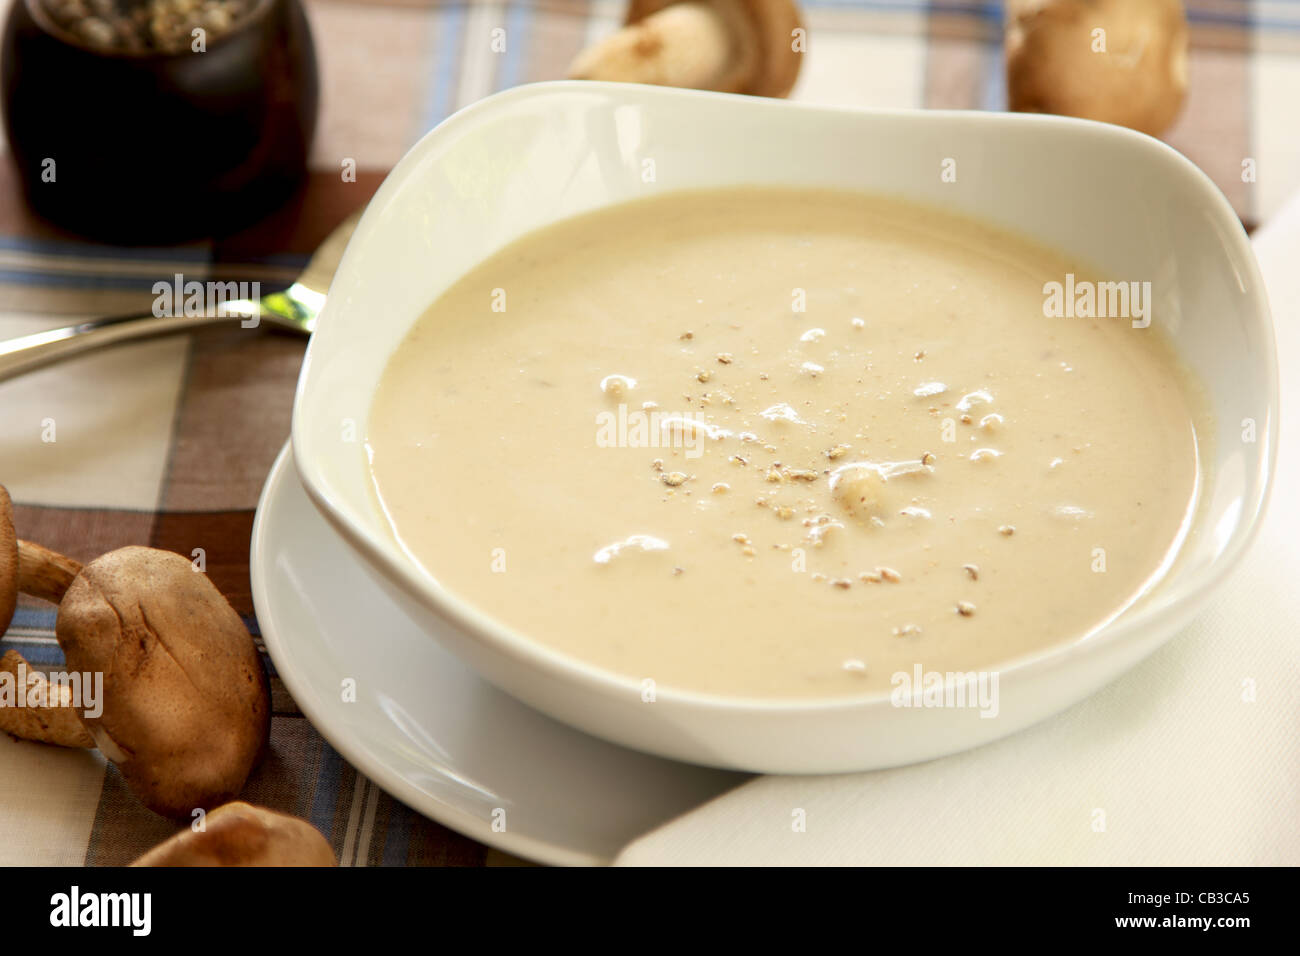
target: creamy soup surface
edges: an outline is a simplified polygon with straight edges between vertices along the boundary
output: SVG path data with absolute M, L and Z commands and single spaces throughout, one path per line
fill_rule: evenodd
M 1197 499 L 1198 399 L 1157 328 L 1135 329 L 1127 318 L 1045 318 L 1043 285 L 1080 269 L 1048 250 L 945 213 L 871 197 L 828 191 L 739 189 L 667 195 L 574 218 L 518 240 L 458 281 L 420 318 L 390 361 L 370 413 L 367 440 L 375 489 L 400 545 L 447 588 L 514 629 L 566 654 L 658 687 L 755 697 L 835 697 L 889 689 L 895 673 L 984 671 L 1046 646 L 1084 637 L 1140 597 L 1174 554 Z

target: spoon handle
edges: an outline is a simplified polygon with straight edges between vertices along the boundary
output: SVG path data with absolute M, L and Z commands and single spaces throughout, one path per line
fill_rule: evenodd
M 0 341 L 0 382 L 53 363 L 85 352 L 116 344 L 190 331 L 210 325 L 233 321 L 256 322 L 259 309 L 253 302 L 227 302 L 225 314 L 206 313 L 202 315 L 158 316 L 150 314 L 99 319 Z

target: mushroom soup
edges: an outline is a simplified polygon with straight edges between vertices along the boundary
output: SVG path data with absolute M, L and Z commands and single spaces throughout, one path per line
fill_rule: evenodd
M 366 444 L 378 499 L 402 548 L 444 587 L 512 629 L 567 655 L 656 686 L 738 696 L 826 697 L 889 689 L 898 673 L 988 670 L 1046 646 L 1084 638 L 1139 598 L 1171 562 L 1197 501 L 1200 398 L 1166 344 L 1140 282 L 1122 299 L 1133 317 L 1085 318 L 1086 271 L 1049 250 L 935 210 L 850 193 L 745 188 L 664 196 L 586 214 L 524 237 L 481 264 L 440 295 L 390 360 L 371 408 Z

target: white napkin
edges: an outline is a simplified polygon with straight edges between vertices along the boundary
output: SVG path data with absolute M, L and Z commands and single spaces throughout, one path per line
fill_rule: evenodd
M 915 766 L 870 773 L 819 777 L 760 777 L 645 836 L 624 849 L 617 862 L 623 865 L 1009 864 L 1148 865 L 1300 864 L 1300 506 L 1295 493 L 1300 481 L 1300 287 L 1300 201 L 1299 195 L 1254 239 L 1277 330 L 1282 386 L 1278 468 L 1269 513 L 1254 545 L 1229 582 L 1192 626 L 1135 669 L 1097 694 L 1049 721 L 977 750 Z

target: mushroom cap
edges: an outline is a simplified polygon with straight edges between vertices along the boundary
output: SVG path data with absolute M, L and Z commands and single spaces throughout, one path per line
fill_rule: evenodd
M 16 534 L 14 529 L 12 503 L 6 488 L 0 484 L 0 636 L 6 631 L 15 612 L 18 592 L 18 551 Z
M 267 743 L 270 719 L 269 686 L 260 656 L 242 620 L 211 581 L 180 554 L 142 547 L 127 547 L 109 553 L 87 564 L 68 589 L 59 608 L 55 632 L 72 670 L 103 673 L 102 714 L 82 719 L 102 752 L 117 764 L 132 791 L 152 810 L 172 818 L 188 818 L 195 808 L 209 809 L 230 801 L 238 794 Z
M 757 43 L 757 71 L 736 86 L 734 92 L 773 97 L 785 97 L 793 88 L 802 64 L 803 54 L 793 49 L 793 31 L 803 27 L 798 9 L 793 0 L 731 0 L 725 4 L 718 4 L 725 16 L 733 5 L 752 26 Z M 632 25 L 682 0 L 630 0 L 624 25 Z M 686 0 L 713 6 L 715 0 Z
M 1062 114 L 1118 124 L 1158 136 L 1172 124 L 1182 106 L 1187 88 L 1188 23 L 1180 0 L 1039 0 L 1026 4 L 1008 20 L 1006 40 L 1008 101 L 1010 110 Z M 1094 50 L 1104 34 L 1105 51 Z
M 337 860 L 330 845 L 319 831 L 305 820 L 241 802 L 231 802 L 207 814 L 203 831 L 182 830 L 140 857 L 131 865 L 145 867 L 226 866 L 336 866 Z

